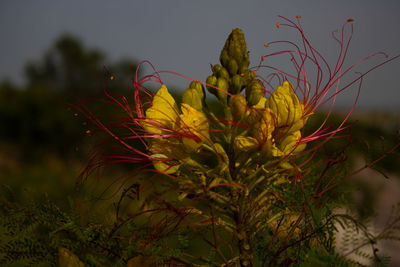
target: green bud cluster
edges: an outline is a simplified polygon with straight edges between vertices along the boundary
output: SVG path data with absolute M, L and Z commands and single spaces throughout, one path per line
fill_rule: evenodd
M 228 99 L 229 98 L 225 92 L 236 95 L 240 94 L 246 88 L 246 99 L 249 105 L 256 105 L 262 96 L 262 89 L 263 87 L 261 82 L 255 79 L 255 73 L 249 70 L 249 53 L 247 49 L 245 38 L 241 29 L 233 29 L 231 33 L 228 37 L 222 50 L 220 56 L 220 64 L 212 65 L 212 75 L 208 76 L 206 82 L 211 86 L 207 86 L 207 90 L 211 93 L 217 96 L 220 101 L 226 104 Z M 213 87 L 219 88 L 219 90 Z

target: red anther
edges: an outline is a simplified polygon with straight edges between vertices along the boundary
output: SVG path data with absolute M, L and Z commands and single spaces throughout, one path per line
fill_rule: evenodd
M 348 21 L 346 22 L 353 22 L 355 20 L 351 18 L 350 18 L 346 20 Z

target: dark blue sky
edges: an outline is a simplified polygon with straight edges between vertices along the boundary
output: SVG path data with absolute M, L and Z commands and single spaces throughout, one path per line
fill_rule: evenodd
M 263 45 L 267 42 L 275 40 L 297 40 L 296 32 L 286 29 L 277 29 L 275 25 L 279 15 L 294 19 L 296 15 L 301 15 L 303 28 L 310 38 L 315 48 L 319 49 L 329 60 L 334 60 L 337 54 L 337 45 L 330 36 L 331 31 L 340 27 L 349 17 L 354 19 L 355 34 L 350 50 L 349 63 L 377 51 L 383 51 L 391 55 L 400 54 L 400 1 L 396 0 L 307 0 L 257 0 L 252 1 L 234 0 L 193 1 L 185 0 L 134 1 L 122 0 L 70 0 L 66 1 L 44 0 L 0 0 L 0 80 L 8 77 L 19 83 L 23 82 L 22 69 L 27 60 L 37 60 L 61 33 L 67 32 L 77 35 L 87 46 L 101 49 L 108 55 L 110 60 L 129 58 L 140 60 L 148 59 L 160 70 L 172 70 L 204 81 L 210 71 L 209 64 L 218 62 L 219 53 L 229 32 L 238 26 L 244 30 L 253 64 L 267 52 Z M 359 102 L 359 107 L 371 107 L 400 109 L 400 90 L 397 79 L 400 75 L 400 59 L 372 73 L 365 79 Z M 165 81 L 169 87 L 188 85 L 186 80 L 165 76 Z M 338 105 L 347 105 L 353 102 L 354 91 L 343 95 Z M 370 66 L 379 61 L 375 60 L 365 66 Z

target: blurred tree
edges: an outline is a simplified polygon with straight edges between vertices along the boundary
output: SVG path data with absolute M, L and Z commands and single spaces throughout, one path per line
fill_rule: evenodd
M 107 65 L 109 69 L 119 74 L 112 86 L 112 92 L 122 92 L 131 89 L 129 80 L 134 76 L 137 65 L 135 61 L 125 59 L 113 64 L 107 64 L 105 54 L 95 49 L 86 48 L 76 37 L 66 33 L 56 40 L 54 44 L 43 56 L 39 61 L 26 63 L 25 72 L 28 82 L 20 89 L 8 80 L 0 84 L 0 125 L 0 143 L 12 144 L 23 161 L 41 160 L 42 156 L 49 152 L 58 154 L 63 157 L 72 152 L 81 143 L 85 130 L 84 121 L 74 119 L 74 112 L 67 112 L 68 107 L 67 102 L 76 102 L 71 97 L 75 96 L 81 98 L 94 93 L 102 93 L 103 68 Z

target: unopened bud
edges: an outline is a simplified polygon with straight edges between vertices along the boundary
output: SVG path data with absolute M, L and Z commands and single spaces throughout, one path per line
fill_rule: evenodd
M 223 49 L 220 56 L 220 60 L 221 64 L 225 67 L 228 67 L 229 62 L 230 58 L 227 50 L 225 49 Z
M 208 76 L 206 80 L 206 84 L 210 84 L 206 86 L 207 90 L 211 93 L 215 95 L 216 95 L 217 91 L 214 87 L 211 87 L 217 85 L 217 77 L 213 75 L 209 76 Z M 212 85 L 210 87 L 209 85 L 210 85 Z
M 221 78 L 229 79 L 230 77 L 229 73 L 227 69 L 223 67 L 221 67 L 217 75 L 218 78 L 222 77 Z
M 244 96 L 239 94 L 235 94 L 237 95 L 232 95 L 229 100 L 229 105 L 232 111 L 232 115 L 238 120 L 239 120 L 243 117 L 246 112 L 247 109 L 246 100 Z
M 220 64 L 216 64 L 212 66 L 212 70 L 213 74 L 217 76 L 222 67 Z
M 196 90 L 202 100 L 204 99 L 204 85 L 203 87 L 202 83 L 196 81 L 192 81 L 190 84 L 189 88 L 197 89 Z
M 227 79 L 221 77 L 217 79 L 217 85 L 216 85 L 219 90 L 217 91 L 217 95 L 221 102 L 225 104 L 227 103 L 227 92 L 229 88 L 229 83 Z
M 232 76 L 238 73 L 239 66 L 238 65 L 237 61 L 233 58 L 231 58 L 228 65 L 228 69 L 231 76 Z
M 250 63 L 249 58 L 249 54 L 248 51 L 244 59 L 239 66 L 239 74 L 244 73 L 247 71 L 248 71 L 249 63 Z
M 257 104 L 260 100 L 262 96 L 263 86 L 261 82 L 257 80 L 254 80 L 247 86 L 246 91 L 246 99 L 248 103 L 248 105 L 252 106 Z
M 224 48 L 229 50 L 228 51 L 229 55 L 235 59 L 240 66 L 241 63 L 244 59 L 247 49 L 244 35 L 241 29 L 236 28 L 238 29 L 233 29 L 227 40 Z
M 203 110 L 202 109 L 202 99 L 197 90 L 198 89 L 193 88 L 189 88 L 185 90 L 182 97 L 182 102 L 189 105 L 195 109 L 199 111 Z
M 240 75 L 236 74 L 231 79 L 231 85 L 230 89 L 232 89 L 232 92 L 229 93 L 235 94 L 239 94 L 242 88 L 242 77 Z
M 242 87 L 247 86 L 255 79 L 255 75 L 253 71 L 246 70 L 244 73 L 238 75 L 241 75 L 242 77 Z
M 231 43 L 228 51 L 229 55 L 239 63 L 241 63 L 243 59 L 243 55 L 241 54 L 241 50 L 239 46 L 238 47 L 236 43 Z

